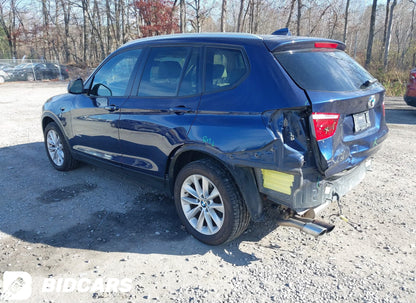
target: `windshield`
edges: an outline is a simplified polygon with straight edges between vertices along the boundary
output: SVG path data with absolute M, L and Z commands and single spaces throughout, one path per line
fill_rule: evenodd
M 376 81 L 365 69 L 343 51 L 337 50 L 310 50 L 305 50 L 278 52 L 274 54 L 276 58 L 279 62 L 298 85 L 304 89 L 308 90 L 329 91 L 353 91 L 366 88 Z

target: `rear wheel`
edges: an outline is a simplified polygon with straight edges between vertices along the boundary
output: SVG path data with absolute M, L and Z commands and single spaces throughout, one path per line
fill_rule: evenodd
M 34 74 L 30 73 L 28 73 L 27 76 L 27 81 L 34 81 L 35 79 Z
M 203 242 L 210 245 L 218 245 L 231 240 L 239 236 L 248 226 L 250 218 L 247 208 L 239 192 L 237 187 L 229 174 L 223 167 L 214 161 L 208 159 L 204 159 L 187 164 L 178 174 L 175 184 L 174 192 L 176 209 L 181 220 L 187 229 L 194 237 Z
M 2 76 L 0 76 L 0 84 L 5 82 L 5 78 Z
M 65 140 L 63 135 L 61 131 L 55 122 L 50 122 L 46 127 L 44 131 L 44 138 L 45 146 L 49 160 L 54 168 L 60 171 L 67 171 L 73 169 L 77 166 L 78 162 L 72 157 L 69 146 Z

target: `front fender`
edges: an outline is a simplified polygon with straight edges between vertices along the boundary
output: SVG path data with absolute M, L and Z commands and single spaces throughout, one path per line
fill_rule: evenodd
M 63 95 L 59 95 L 51 98 L 45 102 L 42 108 L 42 113 L 41 118 L 43 131 L 46 126 L 47 122 L 51 120 L 55 122 L 60 128 L 64 135 L 65 135 L 66 139 L 70 139 L 72 136 L 71 115 L 71 111 L 73 106 L 72 101 L 73 96 L 69 94 L 65 94 Z

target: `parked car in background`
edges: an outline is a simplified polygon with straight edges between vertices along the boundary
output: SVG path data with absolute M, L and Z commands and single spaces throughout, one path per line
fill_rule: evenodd
M 17 81 L 22 80 L 32 81 L 36 80 L 67 79 L 68 77 L 68 71 L 64 66 L 56 64 L 50 63 L 23 63 L 13 68 L 9 68 L 6 72 L 10 75 L 11 80 Z
M 410 106 L 415 106 L 416 108 L 416 68 L 415 68 L 410 71 L 409 78 L 406 89 L 406 92 L 404 98 L 405 102 Z
M 148 38 L 127 43 L 105 59 L 86 81 L 78 79 L 70 83 L 67 94 L 51 98 L 43 106 L 42 123 L 46 153 L 54 169 L 65 171 L 75 168 L 78 160 L 112 165 L 133 171 L 145 181 L 160 185 L 172 194 L 179 217 L 189 232 L 200 241 L 213 245 L 217 245 L 238 237 L 247 227 L 251 219 L 261 221 L 264 200 L 269 199 L 280 207 L 280 224 L 295 227 L 316 236 L 332 230 L 333 225 L 314 220 L 318 211 L 347 193 L 365 177 L 366 172 L 371 166 L 371 158 L 381 146 L 388 133 L 384 111 L 384 87 L 345 52 L 345 43 L 325 39 L 270 35 L 230 34 L 176 35 Z
M 8 69 L 13 68 L 13 66 L 9 64 L 7 64 L 1 63 L 0 66 L 0 70 Z
M 0 83 L 4 83 L 6 81 L 10 79 L 9 74 L 4 71 L 0 69 Z

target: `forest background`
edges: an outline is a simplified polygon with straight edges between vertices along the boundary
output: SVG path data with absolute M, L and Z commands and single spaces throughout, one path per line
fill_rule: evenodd
M 347 52 L 364 66 L 383 83 L 387 90 L 388 95 L 403 95 L 410 69 L 416 65 L 416 37 L 415 22 L 416 0 L 203 0 L 27 0 L 0 0 L 0 59 L 26 58 L 58 61 L 64 64 L 86 68 L 93 68 L 109 54 L 128 41 L 144 37 L 165 34 L 198 32 L 242 32 L 258 34 L 269 34 L 280 28 L 288 27 L 293 35 L 322 37 L 343 41 L 347 46 Z

